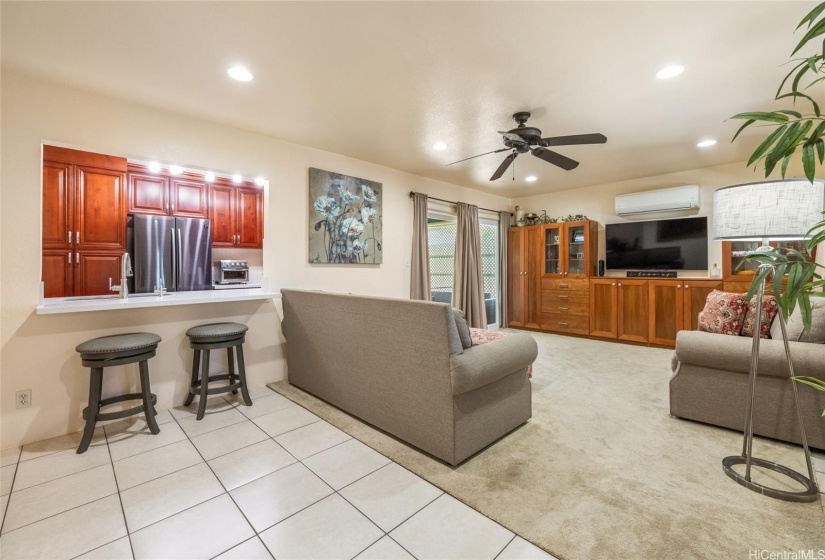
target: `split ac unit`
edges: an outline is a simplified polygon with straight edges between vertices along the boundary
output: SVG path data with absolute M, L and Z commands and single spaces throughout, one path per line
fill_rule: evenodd
M 698 185 L 685 186 L 620 195 L 615 198 L 615 211 L 620 216 L 625 216 L 639 214 L 690 210 L 699 208 L 700 202 L 700 193 Z

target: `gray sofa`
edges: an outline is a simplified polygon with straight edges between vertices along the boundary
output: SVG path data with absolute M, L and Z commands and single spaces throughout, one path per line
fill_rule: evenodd
M 537 357 L 537 345 L 529 334 L 514 334 L 484 345 L 463 349 L 450 305 L 440 303 L 283 289 L 282 293 L 283 309 L 283 332 L 286 339 L 287 375 L 290 383 L 367 422 L 455 466 L 531 418 L 531 390 L 526 369 Z
M 670 415 L 739 430 L 744 430 L 745 406 L 749 388 L 748 382 L 752 342 L 750 337 L 734 336 L 695 331 L 682 331 L 677 334 L 676 346 L 672 361 L 673 376 L 670 382 Z M 795 443 L 801 443 L 791 385 L 782 340 L 765 339 L 760 342 L 760 356 L 754 410 L 754 434 Z M 825 405 L 825 394 L 805 385 L 797 384 L 809 446 L 825 450 L 825 419 L 821 415 Z M 791 341 L 790 346 L 795 375 L 825 379 L 825 344 Z

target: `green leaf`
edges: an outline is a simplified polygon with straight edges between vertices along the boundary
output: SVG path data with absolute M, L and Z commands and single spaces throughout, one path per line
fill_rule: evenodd
M 816 144 L 817 153 L 820 164 L 825 164 L 825 142 L 823 139 L 819 139 Z
M 818 5 L 810 12 L 803 19 L 799 24 L 796 29 L 798 29 L 807 23 L 809 28 L 820 14 L 825 10 L 825 2 Z
M 789 126 L 779 141 L 767 155 L 765 163 L 765 177 L 769 176 L 777 164 L 784 156 L 784 152 L 790 144 L 791 140 L 801 126 L 801 122 L 797 121 Z
M 801 67 L 807 63 L 807 59 L 802 59 L 802 61 L 789 71 L 782 81 L 775 95 L 776 99 L 780 95 L 783 88 L 789 78 Z
M 796 111 L 790 110 L 779 110 L 775 112 L 786 114 L 792 116 L 793 116 L 798 119 L 802 119 L 802 114 Z
M 745 113 L 740 113 L 730 118 L 733 119 L 744 119 L 780 123 L 784 123 L 789 121 L 789 117 L 781 113 L 771 112 L 747 112 Z
M 760 159 L 769 148 L 781 135 L 786 129 L 788 125 L 782 125 L 772 132 L 753 153 L 748 161 L 747 166 L 749 166 Z
M 814 99 L 807 95 L 797 91 L 795 91 L 776 97 L 777 100 L 790 97 L 796 98 L 797 97 L 801 97 L 807 99 L 812 105 L 815 114 L 818 118 L 821 114 L 819 106 Z
M 784 157 L 782 162 L 781 169 L 781 176 L 783 179 L 785 178 L 788 166 L 792 158 L 792 154 Z
M 825 20 L 823 20 L 818 23 L 809 29 L 807 33 L 803 37 L 791 54 L 792 55 L 796 54 L 800 50 L 811 40 L 816 37 L 825 33 Z
M 807 59 L 807 66 L 815 73 L 817 73 L 817 70 L 816 63 L 819 57 L 819 55 L 813 55 Z
M 741 126 L 732 139 L 731 142 L 734 142 L 739 135 L 745 128 L 749 126 L 755 122 L 755 120 L 751 119 L 749 119 Z
M 817 83 L 821 82 L 821 81 L 825 80 L 825 76 L 818 78 L 807 85 L 805 89 L 807 89 L 811 87 Z
M 815 177 L 815 166 L 816 166 L 813 146 L 809 144 L 805 144 L 802 149 L 802 158 L 803 168 L 806 178 L 811 182 L 813 182 Z M 783 162 L 783 179 L 784 177 L 785 165 Z
M 799 83 L 807 71 L 811 69 L 808 63 L 808 58 L 803 65 L 797 73 L 792 83 L 791 90 L 793 92 L 797 92 L 799 87 Z
M 798 301 L 803 324 L 804 331 L 809 334 L 811 330 L 811 320 L 812 316 L 811 303 L 809 297 L 805 294 L 799 294 Z

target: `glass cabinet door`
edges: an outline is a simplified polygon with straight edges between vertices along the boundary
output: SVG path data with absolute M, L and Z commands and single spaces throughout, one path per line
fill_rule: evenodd
M 559 275 L 563 272 L 562 267 L 562 259 L 561 244 L 562 230 L 560 226 L 548 226 L 544 231 L 544 274 L 548 274 Z
M 759 265 L 758 261 L 752 260 L 746 261 L 745 258 L 749 253 L 761 246 L 761 242 L 757 241 L 731 241 L 731 261 L 730 263 L 731 275 L 735 276 L 752 277 L 755 275 Z
M 588 240 L 586 239 L 587 231 L 585 225 L 568 225 L 566 233 L 568 255 L 567 260 L 568 265 L 566 272 L 570 275 L 586 275 L 587 252 L 586 249 Z

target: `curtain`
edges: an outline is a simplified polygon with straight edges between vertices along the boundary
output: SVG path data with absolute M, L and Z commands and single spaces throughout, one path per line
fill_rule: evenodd
M 499 303 L 499 326 L 503 327 L 507 327 L 509 318 L 508 313 L 508 272 L 507 268 L 508 264 L 508 238 L 511 219 L 511 215 L 509 211 L 500 211 L 499 228 L 499 263 L 498 270 L 500 291 L 498 295 Z
M 413 232 L 412 247 L 411 270 L 410 299 L 423 300 L 431 300 L 429 261 L 428 230 L 427 214 L 428 210 L 428 196 L 420 193 L 413 193 Z
M 480 230 L 477 206 L 459 202 L 457 206 L 457 225 L 454 272 L 454 288 L 453 305 L 464 312 L 469 326 L 475 328 L 487 328 L 487 324 L 481 254 Z

